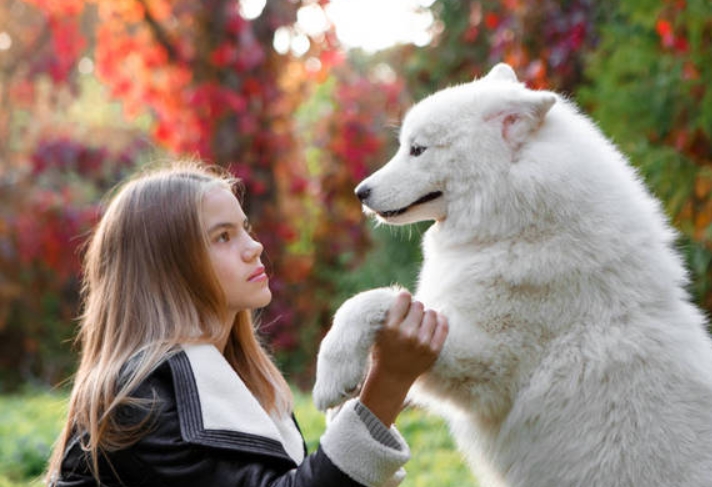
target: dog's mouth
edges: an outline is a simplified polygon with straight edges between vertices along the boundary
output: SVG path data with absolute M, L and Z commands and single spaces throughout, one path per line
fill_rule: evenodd
M 406 212 L 415 206 L 429 202 L 438 198 L 443 195 L 442 191 L 435 191 L 427 194 L 418 199 L 409 205 L 400 209 L 377 212 L 378 215 L 384 218 L 388 218 L 397 216 L 402 214 Z

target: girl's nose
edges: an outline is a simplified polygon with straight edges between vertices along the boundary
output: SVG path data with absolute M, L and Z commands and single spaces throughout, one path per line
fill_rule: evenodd
M 243 252 L 243 257 L 246 261 L 250 261 L 256 259 L 263 253 L 264 247 L 260 242 L 250 238 L 250 241 L 247 247 Z

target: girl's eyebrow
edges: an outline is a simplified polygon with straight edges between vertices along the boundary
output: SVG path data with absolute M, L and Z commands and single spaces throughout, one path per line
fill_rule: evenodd
M 208 233 L 212 233 L 218 230 L 224 229 L 228 229 L 229 230 L 237 228 L 237 227 L 238 226 L 233 223 L 229 222 L 221 222 L 212 226 L 208 229 Z
M 224 229 L 231 230 L 236 229 L 241 226 L 233 222 L 220 222 L 215 224 L 208 229 L 208 233 L 212 233 L 220 229 Z M 248 219 L 246 217 L 241 224 L 242 228 L 249 230 L 251 229 L 251 225 Z

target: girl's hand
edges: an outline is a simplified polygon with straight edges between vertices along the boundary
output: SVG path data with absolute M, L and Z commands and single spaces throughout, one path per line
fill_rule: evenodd
M 435 363 L 445 341 L 448 331 L 447 321 L 444 316 L 432 310 L 425 310 L 423 304 L 412 300 L 410 293 L 400 292 L 388 312 L 384 327 L 379 331 L 372 354 L 372 365 L 361 392 L 360 400 L 367 407 L 386 425 L 392 424 L 400 411 L 408 391 L 415 380 Z

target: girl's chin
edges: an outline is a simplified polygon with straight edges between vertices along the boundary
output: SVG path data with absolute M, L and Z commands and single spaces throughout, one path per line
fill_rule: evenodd
M 270 290 L 268 289 L 270 288 L 266 288 L 264 294 L 264 295 L 261 300 L 262 302 L 257 306 L 260 308 L 266 307 L 270 303 L 272 299 L 272 295 Z
M 232 303 L 230 307 L 234 312 L 238 312 L 242 310 L 254 310 L 258 309 L 263 308 L 269 305 L 272 299 L 271 291 L 266 287 L 259 295 L 251 297 L 247 303 L 243 300 L 239 303 Z

